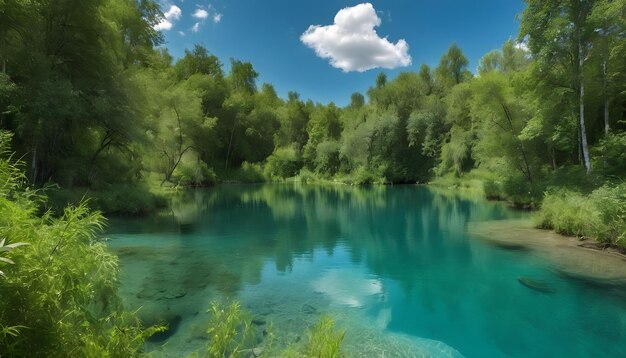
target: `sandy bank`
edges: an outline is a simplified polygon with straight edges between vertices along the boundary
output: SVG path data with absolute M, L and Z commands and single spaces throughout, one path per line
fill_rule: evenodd
M 563 236 L 551 231 L 534 228 L 532 220 L 502 220 L 476 223 L 469 224 L 468 232 L 472 235 L 504 249 L 517 250 L 527 250 L 530 255 L 535 255 L 547 260 L 558 273 L 577 278 L 604 281 L 612 283 L 626 284 L 626 257 L 611 249 L 601 250 L 589 246 L 595 246 L 591 240 L 582 241 L 576 238 Z

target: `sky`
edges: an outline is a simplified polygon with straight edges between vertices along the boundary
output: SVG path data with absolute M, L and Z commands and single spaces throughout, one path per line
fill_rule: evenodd
M 509 38 L 516 38 L 519 27 L 516 17 L 524 8 L 523 0 L 388 0 L 384 1 L 302 0 L 161 0 L 161 7 L 166 16 L 156 28 L 164 34 L 166 47 L 175 58 L 182 57 L 185 48 L 193 48 L 194 44 L 201 44 L 218 57 L 228 72 L 230 58 L 252 63 L 259 76 L 257 84 L 271 83 L 281 97 L 286 98 L 289 91 L 297 91 L 301 98 L 323 103 L 333 102 L 341 106 L 349 104 L 351 93 L 358 91 L 365 95 L 368 88 L 374 85 L 377 74 L 384 71 L 390 80 L 402 71 L 418 71 L 422 62 L 436 68 L 441 56 L 453 42 L 463 50 L 469 61 L 469 70 L 475 73 L 481 57 L 491 50 L 499 48 Z

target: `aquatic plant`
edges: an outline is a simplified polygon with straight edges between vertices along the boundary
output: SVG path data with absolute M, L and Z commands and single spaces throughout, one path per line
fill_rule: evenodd
M 244 356 L 244 352 L 254 348 L 253 346 L 255 333 L 252 327 L 252 319 L 248 313 L 243 310 L 238 302 L 233 302 L 227 306 L 224 306 L 214 302 L 209 310 L 211 318 L 207 332 L 211 340 L 203 357 L 212 358 L 217 358 L 228 357 L 235 358 Z
M 341 349 L 342 343 L 345 337 L 346 331 L 344 330 L 335 331 L 335 324 L 332 318 L 328 316 L 324 316 L 318 321 L 319 322 L 308 330 L 308 339 L 304 351 L 306 356 L 310 357 L 333 358 L 342 356 Z

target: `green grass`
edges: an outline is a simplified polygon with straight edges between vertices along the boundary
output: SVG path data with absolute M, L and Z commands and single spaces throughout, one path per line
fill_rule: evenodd
M 544 198 L 541 209 L 536 215 L 537 226 L 541 228 L 552 229 L 559 233 L 584 238 L 592 238 L 602 242 L 626 248 L 626 182 L 618 185 L 605 185 L 587 194 L 566 189 L 561 189 L 549 191 Z
M 336 330 L 334 320 L 328 316 L 321 317 L 316 324 L 310 327 L 307 332 L 307 339 L 302 342 L 292 344 L 284 348 L 274 347 L 275 333 L 270 323 L 267 334 L 262 343 L 258 332 L 254 329 L 250 313 L 244 310 L 238 302 L 232 302 L 227 304 L 212 303 L 208 312 L 211 316 L 206 332 L 209 341 L 206 347 L 200 352 L 193 353 L 192 357 L 220 358 L 225 357 L 234 358 L 247 357 L 251 356 L 252 349 L 262 347 L 261 357 L 285 357 L 302 358 L 309 357 L 332 358 L 343 357 L 342 345 L 346 334 L 345 330 Z

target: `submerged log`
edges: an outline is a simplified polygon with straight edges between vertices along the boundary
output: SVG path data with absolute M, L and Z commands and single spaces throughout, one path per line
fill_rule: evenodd
M 554 289 L 545 282 L 543 281 L 521 276 L 519 278 L 518 276 L 518 281 L 523 285 L 536 291 L 538 291 L 544 293 L 554 293 L 555 291 Z

